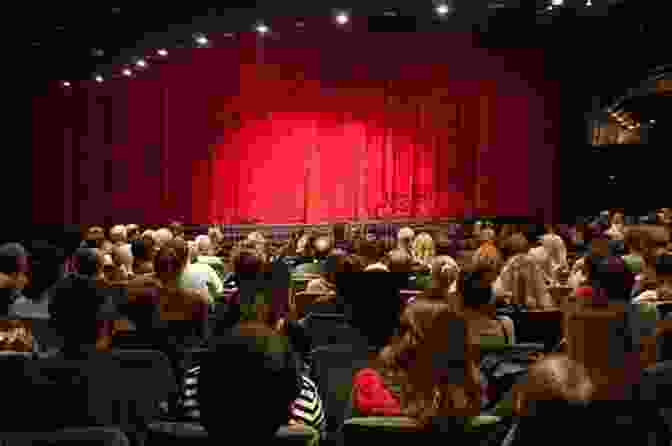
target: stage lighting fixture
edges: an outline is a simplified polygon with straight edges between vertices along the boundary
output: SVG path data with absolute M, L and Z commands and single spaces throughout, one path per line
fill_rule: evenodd
M 592 4 L 591 0 L 587 0 L 586 3 L 585 7 L 586 6 L 587 7 L 591 7 L 592 5 Z
M 138 59 L 140 60 L 136 61 L 136 65 L 143 68 L 147 67 L 147 64 L 145 60 L 143 59 Z
M 197 44 L 203 46 L 207 45 L 208 44 L 208 40 L 205 36 L 201 35 L 200 35 L 195 38 Z
M 157 51 L 157 55 L 164 57 L 168 55 L 168 53 L 166 49 L 158 49 Z
M 261 34 L 264 34 L 268 32 L 269 30 L 268 26 L 267 26 L 263 24 L 260 24 L 256 26 L 256 30 Z
M 96 75 L 95 77 L 95 81 L 99 83 L 102 83 L 104 80 L 102 76 L 100 75 Z
M 349 19 L 348 15 L 344 13 L 339 13 L 336 17 L 336 21 L 339 25 L 343 25 L 347 23 L 348 23 Z
M 130 69 L 126 68 L 122 70 L 122 74 L 125 76 L 130 77 L 132 75 L 132 71 Z
M 657 122 L 654 120 L 650 120 L 651 125 L 652 124 L 655 124 Z
M 70 87 L 71 85 L 72 84 L 68 81 L 64 81 L 63 84 L 64 87 Z
M 443 16 L 447 15 L 450 11 L 450 9 L 448 5 L 446 4 L 441 4 L 436 7 L 436 11 L 438 15 Z
M 561 6 L 564 4 L 564 0 L 552 0 L 552 6 L 556 7 Z

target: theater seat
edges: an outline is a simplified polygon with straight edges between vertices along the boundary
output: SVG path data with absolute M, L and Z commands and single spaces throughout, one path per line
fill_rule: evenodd
M 87 428 L 73 428 L 52 432 L 6 432 L 0 433 L 0 443 L 4 446 L 23 446 L 62 445 L 79 444 L 109 446 L 131 446 L 129 440 L 121 430 L 115 428 L 101 427 L 91 427 Z

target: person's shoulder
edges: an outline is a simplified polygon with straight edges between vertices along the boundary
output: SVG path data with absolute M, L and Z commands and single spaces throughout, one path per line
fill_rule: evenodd
M 640 295 L 633 299 L 633 303 L 639 303 L 643 302 L 654 301 L 658 299 L 658 294 L 656 290 L 649 290 L 642 292 Z

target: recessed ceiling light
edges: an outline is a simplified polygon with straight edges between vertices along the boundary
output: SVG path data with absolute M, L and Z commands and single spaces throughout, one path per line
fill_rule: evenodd
M 164 57 L 168 55 L 168 53 L 166 49 L 158 49 L 157 52 L 158 55 Z

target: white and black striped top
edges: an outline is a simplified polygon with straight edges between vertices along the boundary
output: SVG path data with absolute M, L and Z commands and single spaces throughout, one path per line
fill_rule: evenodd
M 302 374 L 301 379 L 301 389 L 298 397 L 291 406 L 291 419 L 298 422 L 312 427 L 321 432 L 325 431 L 326 427 L 326 418 L 321 399 L 319 395 L 317 387 L 312 380 Z

